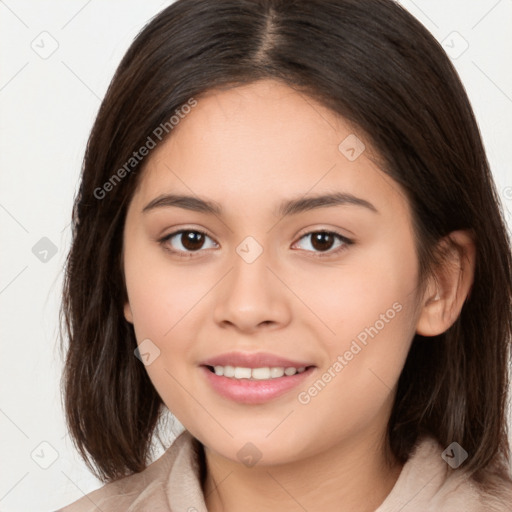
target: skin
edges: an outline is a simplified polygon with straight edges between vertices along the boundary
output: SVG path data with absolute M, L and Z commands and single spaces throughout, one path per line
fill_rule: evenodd
M 292 88 L 267 79 L 246 86 L 213 91 L 197 98 L 198 104 L 149 156 L 129 208 L 125 225 L 123 255 L 128 301 L 125 306 L 125 319 L 133 323 L 138 343 L 148 338 L 160 349 L 160 355 L 145 369 L 171 413 L 205 446 L 207 476 L 203 486 L 209 511 L 248 511 L 273 510 L 374 511 L 393 488 L 402 468 L 387 452 L 385 433 L 399 377 L 415 332 L 430 336 L 444 332 L 457 318 L 472 281 L 474 269 L 474 244 L 466 232 L 452 232 L 454 247 L 449 260 L 421 292 L 418 286 L 418 265 L 409 203 L 398 185 L 370 160 L 370 143 L 340 117 Z M 256 405 L 240 404 L 220 396 L 209 386 L 199 366 L 205 359 L 234 350 L 245 352 L 269 352 L 292 359 L 309 361 L 317 367 L 306 383 L 267 403 Z M 307 389 L 349 349 L 353 340 L 397 302 L 402 308 L 307 405 L 298 401 L 298 393 Z M 283 217 L 273 211 L 282 200 L 335 192 L 347 192 L 372 203 L 378 212 L 351 204 L 324 207 Z M 222 209 L 221 215 L 192 211 L 172 205 L 142 211 L 148 203 L 165 193 L 186 194 L 218 202 Z M 166 248 L 186 252 L 187 245 L 179 235 L 162 243 L 158 240 L 180 229 L 201 229 L 208 234 L 201 249 L 188 258 L 169 252 Z M 355 132 L 367 147 L 355 161 L 350 161 L 337 149 L 341 141 Z M 343 243 L 335 238 L 331 245 L 313 246 L 311 234 L 322 230 L 335 231 L 355 242 L 334 253 Z M 235 250 L 248 235 L 256 239 L 264 252 L 249 264 Z M 246 467 L 236 454 L 249 441 L 256 447 L 262 457 L 253 467 Z

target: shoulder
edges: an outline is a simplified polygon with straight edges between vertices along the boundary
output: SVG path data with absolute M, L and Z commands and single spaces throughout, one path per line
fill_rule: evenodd
M 174 441 L 170 447 L 156 460 L 140 473 L 133 474 L 107 484 L 59 510 L 56 512 L 95 512 L 99 510 L 106 512 L 141 510 L 140 505 L 150 505 L 151 512 L 161 512 L 169 510 L 168 496 L 166 490 L 171 473 L 178 466 L 179 471 L 187 467 L 191 470 L 190 465 L 195 447 L 195 440 L 188 431 L 184 431 Z
M 391 492 L 376 512 L 389 512 L 397 510 L 404 512 L 460 512 L 512 512 L 512 483 L 497 475 L 489 475 L 486 489 L 467 475 L 461 467 L 452 462 L 455 455 L 451 449 L 448 453 L 434 438 L 426 436 L 417 443 Z

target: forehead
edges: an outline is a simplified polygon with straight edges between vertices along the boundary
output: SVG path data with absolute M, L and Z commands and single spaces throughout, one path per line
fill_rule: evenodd
M 197 104 L 174 128 L 170 136 L 156 147 L 146 160 L 137 195 L 147 201 L 160 194 L 171 191 L 209 197 L 221 204 L 225 201 L 237 208 L 254 209 L 269 201 L 269 207 L 275 205 L 274 199 L 302 194 L 342 191 L 373 199 L 373 203 L 401 203 L 401 207 L 405 207 L 403 194 L 398 185 L 379 169 L 371 157 L 369 141 L 343 118 L 304 94 L 274 80 L 264 80 L 250 84 L 227 89 L 210 91 L 196 98 Z M 362 147 L 353 144 L 364 144 L 365 148 L 357 159 L 347 158 L 346 147 L 353 145 L 358 152 Z

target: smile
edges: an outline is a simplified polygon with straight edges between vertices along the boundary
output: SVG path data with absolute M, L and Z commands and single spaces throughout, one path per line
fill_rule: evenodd
M 199 367 L 209 386 L 214 392 L 224 398 L 243 404 L 263 404 L 279 397 L 302 384 L 315 370 L 316 366 L 300 367 L 269 367 L 253 368 L 226 366 L 203 366 Z
M 224 376 L 229 378 L 257 380 L 266 380 L 278 378 L 285 376 L 291 376 L 305 371 L 306 367 L 303 366 L 298 368 L 292 367 L 264 367 L 256 368 L 225 366 L 216 365 L 215 367 L 209 366 L 210 370 L 219 376 Z

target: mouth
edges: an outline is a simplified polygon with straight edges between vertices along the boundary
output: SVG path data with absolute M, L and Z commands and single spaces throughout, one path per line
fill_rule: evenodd
M 312 365 L 296 367 L 259 367 L 253 368 L 216 365 L 200 365 L 200 369 L 210 388 L 217 394 L 226 399 L 242 404 L 254 405 L 266 403 L 290 392 L 308 379 L 315 371 L 317 367 Z M 295 399 L 296 395 L 290 395 Z
M 239 380 L 243 379 L 252 380 L 271 380 L 283 377 L 288 377 L 305 372 L 314 366 L 313 365 L 296 367 L 290 366 L 286 367 L 282 366 L 252 368 L 226 365 L 227 366 L 217 365 L 204 365 L 210 372 L 216 375 Z

